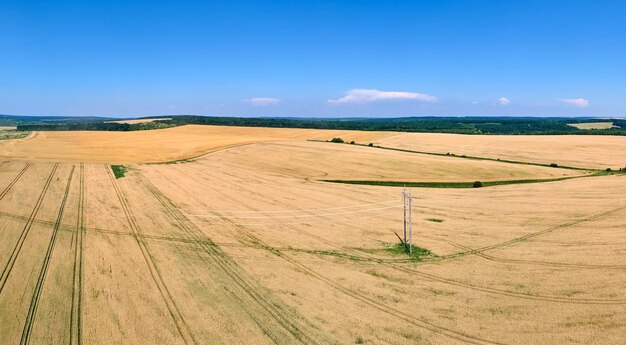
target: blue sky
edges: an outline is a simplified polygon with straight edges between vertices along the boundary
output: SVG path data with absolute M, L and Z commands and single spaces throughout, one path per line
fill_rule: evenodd
M 0 113 L 30 115 L 87 115 L 129 117 L 164 114 L 193 114 L 239 116 L 403 116 L 440 115 L 626 116 L 626 1 L 391 1 L 78 1 L 0 1 Z

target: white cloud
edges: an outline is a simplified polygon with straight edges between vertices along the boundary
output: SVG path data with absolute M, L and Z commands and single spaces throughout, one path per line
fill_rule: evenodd
M 502 97 L 498 99 L 499 104 L 503 106 L 506 106 L 510 104 L 511 102 L 508 98 L 504 97 Z
M 345 96 L 334 100 L 328 100 L 329 103 L 337 104 L 352 103 L 362 103 L 389 100 L 414 100 L 422 102 L 436 102 L 437 98 L 430 95 L 411 92 L 403 92 L 381 91 L 374 89 L 353 89 L 346 92 Z
M 558 100 L 568 105 L 579 107 L 583 108 L 588 106 L 589 105 L 589 101 L 586 99 L 582 98 L 579 98 L 575 99 L 560 99 Z
M 274 105 L 279 104 L 280 100 L 275 98 L 259 97 L 254 98 L 245 101 L 248 102 L 254 106 L 265 106 Z
M 471 104 L 476 105 L 480 103 L 481 102 L 476 101 L 472 101 Z

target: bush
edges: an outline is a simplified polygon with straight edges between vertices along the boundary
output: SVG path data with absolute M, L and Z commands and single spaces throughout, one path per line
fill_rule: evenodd
M 369 143 L 368 146 L 372 147 L 375 145 L 373 143 Z
M 482 182 L 478 181 L 475 181 L 473 185 L 473 188 L 478 188 L 482 187 Z
M 355 141 L 351 141 L 350 144 L 354 145 L 355 143 Z
M 611 172 L 613 170 L 610 168 L 606 168 L 607 173 L 608 172 Z
M 331 142 L 336 143 L 344 143 L 344 140 L 340 138 L 336 137 L 338 138 L 333 138 L 331 141 Z
M 558 164 L 554 163 L 552 163 L 548 166 L 553 167 L 558 167 Z
M 118 179 L 124 177 L 127 171 L 126 167 L 125 167 L 121 165 L 111 165 L 111 168 L 114 174 L 116 179 Z

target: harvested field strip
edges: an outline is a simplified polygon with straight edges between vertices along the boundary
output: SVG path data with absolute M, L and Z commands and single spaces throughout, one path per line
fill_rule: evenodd
M 550 167 L 574 170 L 591 171 L 595 171 L 596 169 L 586 168 L 580 167 L 564 166 L 558 165 L 559 166 L 550 165 L 553 163 L 545 163 L 547 164 L 529 162 L 514 160 L 502 159 L 483 157 L 463 155 L 457 155 L 453 154 L 422 151 L 413 150 L 389 147 L 376 145 L 372 146 L 367 145 L 363 144 L 348 144 L 351 145 L 356 145 L 394 151 L 404 152 L 428 155 L 455 158 L 476 160 L 491 161 L 514 164 L 528 165 L 546 167 Z M 313 140 L 309 140 L 316 142 L 325 142 L 327 141 Z
M 200 230 L 181 213 L 176 206 L 151 183 L 138 172 L 137 176 L 139 180 L 154 196 L 161 204 L 170 217 L 178 223 L 181 229 L 185 230 L 185 232 L 200 244 L 202 249 L 212 258 L 214 263 L 238 286 L 248 295 L 246 300 L 251 301 L 256 304 L 261 308 L 285 330 L 292 336 L 286 338 L 284 332 L 274 328 L 268 328 L 266 322 L 268 321 L 261 315 L 253 315 L 250 311 L 246 310 L 249 315 L 266 334 L 276 343 L 283 343 L 282 339 L 287 339 L 291 338 L 303 343 L 320 343 L 315 334 L 311 334 L 305 327 L 296 323 L 298 317 L 294 315 L 286 316 L 288 309 L 283 307 L 279 308 L 275 307 L 278 302 L 268 300 L 269 293 L 265 291 L 261 292 L 259 287 L 253 286 L 249 278 L 244 276 L 239 270 L 237 265 L 203 234 Z M 292 339 L 286 343 L 294 342 Z M 241 300 L 238 296 L 234 296 L 238 299 Z
M 69 194 L 71 183 L 75 168 L 73 165 L 68 179 L 64 194 L 50 240 L 44 259 L 31 300 L 21 339 L 20 344 L 24 345 L 29 343 L 32 327 L 35 320 L 40 296 L 46 277 L 52 254 L 54 250 L 57 237 L 64 212 L 67 199 Z
M 279 258 L 298 268 L 334 289 L 338 292 L 353 298 L 365 304 L 393 317 L 398 318 L 413 325 L 441 335 L 472 344 L 502 344 L 499 342 L 481 338 L 441 326 L 427 320 L 411 315 L 379 302 L 374 299 L 349 289 L 329 278 L 322 275 L 305 265 L 290 257 L 280 250 L 271 247 L 238 223 L 231 221 L 223 215 L 224 222 L 229 222 L 250 239 L 256 245 L 260 246 Z M 206 211 L 211 212 L 208 208 Z M 219 216 L 220 214 L 214 213 Z
M 583 130 L 601 129 L 620 128 L 620 127 L 613 124 L 615 123 L 611 121 L 607 121 L 605 122 L 592 122 L 574 123 L 570 123 L 566 125 L 577 128 Z
M 467 157 L 485 158 L 513 162 L 530 162 L 538 164 L 549 164 L 556 163 L 566 168 L 570 167 L 604 169 L 608 167 L 619 168 L 626 165 L 623 148 L 626 143 L 625 137 L 618 137 L 595 135 L 582 135 L 578 136 L 568 135 L 479 135 L 475 136 L 448 134 L 407 133 L 381 139 L 376 143 L 386 148 L 428 153 L 445 154 L 450 153 L 462 158 L 463 154 Z
M 18 174 L 5 188 L 0 194 L 0 200 L 2 200 L 15 184 L 22 176 L 30 166 L 30 163 L 27 163 L 25 166 Z
M 195 340 L 170 293 L 163 281 L 161 274 L 157 267 L 151 254 L 142 238 L 138 236 L 135 236 L 136 242 L 140 248 L 145 261 L 150 271 L 152 277 L 164 301 L 181 337 L 186 344 L 196 344 Z M 125 216 L 131 229 L 135 235 L 138 235 L 140 232 L 128 203 L 118 186 L 114 175 L 109 166 L 104 166 L 113 186 Z
M 323 182 L 349 184 L 383 186 L 421 188 L 479 188 L 474 186 L 474 182 L 408 182 L 386 181 L 373 181 L 351 180 L 319 180 Z M 494 181 L 481 181 L 481 185 L 480 188 L 485 187 L 505 185 L 516 184 L 527 184 L 534 183 L 555 182 L 578 178 L 588 177 L 594 175 L 583 175 L 579 176 L 574 176 L 557 178 L 545 179 L 516 180 Z
M 74 247 L 73 249 L 74 253 L 73 274 L 72 297 L 70 324 L 70 345 L 82 343 L 81 330 L 82 332 L 82 307 L 83 285 L 84 269 L 83 262 L 84 246 L 83 237 L 85 232 L 84 215 L 84 202 L 85 194 L 84 171 L 84 165 L 81 163 L 79 174 L 79 194 L 76 230 L 72 238 Z
M 30 216 L 26 223 L 14 248 L 11 253 L 8 261 L 4 268 L 1 276 L 0 277 L 0 294 L 2 293 L 8 278 L 18 257 L 25 240 L 32 226 L 50 185 L 59 164 L 55 164 L 52 169 L 48 178 L 30 215 Z
M 533 260 L 513 259 L 497 257 L 483 253 L 476 253 L 476 255 L 490 261 L 509 263 L 526 264 L 553 267 L 559 267 L 577 269 L 616 269 L 621 270 L 626 269 L 626 264 L 582 264 L 570 263 L 552 262 Z M 474 249 L 457 243 L 447 241 L 452 245 L 466 251 L 471 251 Z

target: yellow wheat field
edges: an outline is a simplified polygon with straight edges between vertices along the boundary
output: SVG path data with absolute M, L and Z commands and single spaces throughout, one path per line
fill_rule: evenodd
M 626 270 L 624 230 L 626 175 L 591 176 L 553 182 L 461 189 L 413 188 L 413 241 L 416 247 L 433 252 L 417 261 L 394 249 L 402 232 L 402 188 L 328 183 L 324 179 L 407 181 L 458 181 L 550 178 L 590 174 L 584 171 L 409 153 L 362 146 L 306 141 L 335 138 L 423 149 L 429 141 L 432 149 L 457 152 L 462 146 L 491 157 L 502 156 L 504 146 L 480 147 L 475 140 L 491 141 L 493 137 L 429 136 L 388 133 L 185 126 L 166 130 L 125 133 L 93 132 L 43 132 L 1 145 L 0 173 L 0 344 L 208 344 L 231 343 L 264 344 L 532 344 L 618 344 L 626 333 Z M 584 150 L 560 152 L 573 164 L 595 156 L 588 166 L 620 165 L 620 155 L 604 152 L 607 144 L 594 138 L 578 137 L 589 145 Z M 532 152 L 549 138 L 535 136 L 506 139 L 519 145 L 517 158 L 543 162 L 547 157 Z M 123 162 L 129 171 L 117 180 L 109 164 Z M 140 163 L 189 158 L 194 159 L 173 164 L 144 164 Z M 579 144 L 549 137 L 563 147 Z M 130 149 L 124 150 L 124 143 L 106 138 L 123 138 Z

